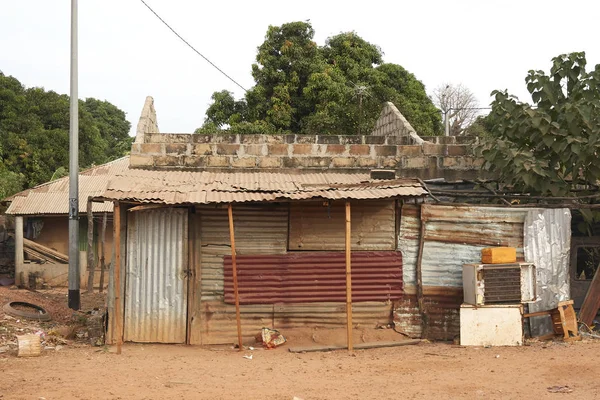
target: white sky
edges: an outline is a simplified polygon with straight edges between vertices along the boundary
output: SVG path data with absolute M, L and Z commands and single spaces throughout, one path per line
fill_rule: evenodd
M 600 14 L 600 1 L 550 1 L 516 0 L 494 1 L 337 1 L 239 1 L 147 0 L 148 4 L 197 49 L 246 88 L 252 87 L 251 64 L 269 26 L 309 19 L 316 32 L 315 41 L 321 46 L 327 37 L 354 29 L 358 35 L 382 48 L 385 61 L 402 65 L 425 84 L 428 92 L 444 82 L 462 83 L 474 92 L 483 107 L 490 103 L 489 93 L 495 89 L 507 89 L 524 100 L 528 100 L 524 79 L 529 69 L 549 70 L 552 56 L 574 51 L 586 51 L 589 66 L 600 63 L 600 51 L 597 19 Z M 228 89 L 241 98 L 242 91 L 179 40 L 139 0 L 79 0 L 79 96 L 105 99 L 123 109 L 134 129 L 146 95 L 155 97 L 160 132 L 191 132 L 202 124 L 213 91 Z M 0 5 L 0 71 L 14 76 L 27 86 L 39 86 L 62 93 L 69 93 L 70 29 L 70 0 L 1 0 Z

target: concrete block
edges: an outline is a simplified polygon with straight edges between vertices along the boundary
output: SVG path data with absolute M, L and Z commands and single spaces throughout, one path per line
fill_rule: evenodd
M 183 165 L 183 162 L 184 156 L 178 155 L 165 155 L 163 156 L 154 156 L 154 165 L 158 167 L 177 167 Z
M 153 156 L 149 155 L 144 155 L 130 154 L 130 160 L 129 158 L 130 166 L 134 167 L 153 166 L 154 164 L 154 160 Z
M 180 155 L 186 154 L 188 145 L 185 143 L 168 143 L 170 144 L 165 144 L 165 153 L 173 155 L 173 154 Z
M 357 159 L 353 157 L 334 157 L 332 160 L 332 166 L 335 168 L 351 168 L 355 167 L 357 163 Z
M 286 134 L 288 135 L 283 135 L 283 143 L 291 144 L 296 143 L 296 135 L 294 134 Z
M 382 145 L 380 146 L 374 146 L 375 155 L 378 156 L 389 157 L 398 155 L 397 154 L 397 146 L 394 146 Z M 385 140 L 385 137 L 381 137 L 384 138 Z
M 212 145 L 202 143 L 204 144 L 198 144 L 192 145 L 192 149 L 191 154 L 196 156 L 211 155 L 213 154 L 212 147 Z
M 257 157 L 241 157 L 243 158 L 236 157 L 232 157 L 231 162 L 231 166 L 237 168 L 254 168 L 256 167 Z
M 435 144 L 427 142 L 426 142 L 424 143 L 423 144 L 423 153 L 426 155 L 444 155 L 445 146 L 440 144 Z
M 423 149 L 421 145 L 402 145 L 397 147 L 398 155 L 403 156 L 413 157 L 417 157 L 422 156 L 423 152 Z
M 260 168 L 281 168 L 282 166 L 282 158 L 278 157 L 262 157 L 258 159 L 259 167 Z
M 239 144 L 220 143 L 216 145 L 216 154 L 219 155 L 235 155 L 239 152 L 240 146 Z
M 346 152 L 346 147 L 345 145 L 335 144 L 328 144 L 326 148 L 326 153 L 333 155 L 335 155 L 342 154 Z
M 377 160 L 369 157 L 358 157 L 357 160 L 357 164 L 359 167 L 368 168 L 373 168 L 377 167 Z
M 131 154 L 139 154 L 141 151 L 141 143 L 133 143 L 131 149 Z
M 332 157 L 303 157 L 297 159 L 300 167 L 311 168 L 325 168 L 329 167 L 332 161 Z
M 287 144 L 268 144 L 267 147 L 267 151 L 268 155 L 285 156 L 289 155 L 288 154 L 289 145 Z
M 377 144 L 381 145 L 385 144 L 385 136 L 365 136 L 364 139 L 364 143 L 367 144 Z
M 213 138 L 213 134 L 193 134 L 191 140 L 192 143 L 211 143 Z
M 229 167 L 230 165 L 230 157 L 224 156 L 207 156 L 205 161 L 205 165 L 208 167 Z
M 400 158 L 386 158 L 388 157 L 380 159 L 381 163 L 380 165 L 384 168 L 397 169 L 401 168 L 402 164 L 402 159 Z
M 285 168 L 298 168 L 301 166 L 299 162 L 300 158 L 290 157 L 282 157 L 281 159 L 282 167 Z
M 317 139 L 317 143 L 320 144 L 340 144 L 340 137 L 336 135 L 319 135 Z
M 267 154 L 266 145 L 262 144 L 251 144 L 249 145 L 242 145 L 240 149 L 241 152 L 242 147 L 244 152 L 243 154 L 257 156 L 262 156 Z
M 428 158 L 429 157 L 404 157 L 403 162 L 403 168 L 408 169 L 420 169 L 427 168 L 429 163 Z
M 386 144 L 389 145 L 405 145 L 409 144 L 409 137 L 405 136 L 387 136 L 386 139 Z
M 271 144 L 283 144 L 287 143 L 284 139 L 285 135 L 263 135 L 264 143 Z
M 164 134 L 157 133 L 151 135 L 150 138 L 149 143 L 190 143 L 192 138 L 192 134 L 184 134 L 178 133 Z
M 143 143 L 138 145 L 140 149 L 139 153 L 146 154 L 159 154 L 164 153 L 163 146 L 162 144 L 156 143 Z
M 446 154 L 449 156 L 460 156 L 468 154 L 471 147 L 466 145 L 447 145 L 446 148 Z
M 339 136 L 340 142 L 340 144 L 363 144 L 364 140 L 364 135 L 342 135 L 344 136 Z
M 309 155 L 313 154 L 313 145 L 311 144 L 294 144 L 292 150 L 292 154 L 295 155 Z
M 214 134 L 212 137 L 212 142 L 215 143 L 231 143 L 229 144 L 239 143 L 239 135 L 233 134 Z
M 317 136 L 315 135 L 295 135 L 295 143 L 302 144 L 316 144 L 317 142 Z
M 240 137 L 240 143 L 243 144 L 261 144 L 265 143 L 265 135 L 257 134 L 241 134 Z
M 349 146 L 349 154 L 352 155 L 369 155 L 371 150 L 371 146 L 369 145 L 358 144 L 354 144 Z
M 461 163 L 461 158 L 459 157 L 442 157 L 441 160 L 441 167 L 444 168 L 455 168 L 460 167 Z
M 195 168 L 200 168 L 205 167 L 205 157 L 199 156 L 185 156 L 184 159 L 184 164 L 182 164 L 186 167 Z

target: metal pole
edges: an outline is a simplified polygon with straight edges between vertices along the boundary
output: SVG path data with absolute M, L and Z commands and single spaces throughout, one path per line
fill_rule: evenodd
M 78 52 L 77 33 L 78 29 L 77 20 L 77 0 L 71 0 L 71 52 L 70 75 L 70 133 L 69 156 L 69 243 L 68 304 L 69 308 L 76 310 L 80 310 L 80 283 L 79 248 L 78 244 L 79 238 L 79 225 L 78 214 L 79 210 L 78 177 L 79 164 L 78 159 Z

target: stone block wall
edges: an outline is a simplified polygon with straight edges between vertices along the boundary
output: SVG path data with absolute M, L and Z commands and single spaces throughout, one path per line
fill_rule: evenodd
M 271 170 L 276 171 L 284 169 L 356 171 L 378 168 L 395 169 L 400 176 L 423 178 L 472 179 L 479 176 L 483 162 L 472 155 L 472 145 L 476 139 L 459 137 L 438 137 L 419 145 L 409 136 L 357 136 L 301 135 L 173 134 L 147 133 L 144 137 L 144 143 L 133 143 L 129 164 L 134 168 L 146 168 L 243 170 Z

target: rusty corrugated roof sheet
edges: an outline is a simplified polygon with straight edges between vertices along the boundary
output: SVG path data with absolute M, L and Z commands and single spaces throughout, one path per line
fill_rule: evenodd
M 371 180 L 369 174 L 363 173 L 348 174 L 336 172 L 306 172 L 302 171 L 288 172 L 254 172 L 242 171 L 222 172 L 200 171 L 164 171 L 128 169 L 111 180 L 106 191 L 102 197 L 111 200 L 126 200 L 147 203 L 182 204 L 193 203 L 197 204 L 287 200 L 302 200 L 314 198 L 335 199 L 374 199 L 423 196 L 426 192 L 420 183 L 415 179 Z
M 35 187 L 16 194 L 5 200 L 12 201 L 5 214 L 20 215 L 37 215 L 60 214 L 68 214 L 69 184 L 69 178 L 65 177 Z M 129 157 L 125 157 L 81 172 L 79 176 L 79 213 L 86 213 L 87 200 L 89 196 L 95 197 L 103 194 L 110 179 L 129 168 Z M 112 212 L 113 206 L 111 202 L 93 203 L 93 212 Z

